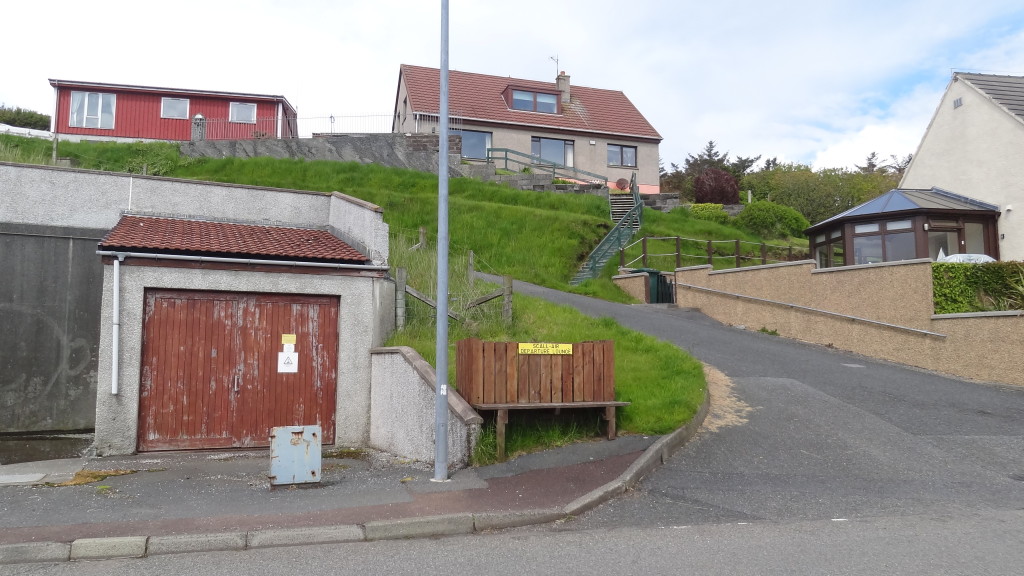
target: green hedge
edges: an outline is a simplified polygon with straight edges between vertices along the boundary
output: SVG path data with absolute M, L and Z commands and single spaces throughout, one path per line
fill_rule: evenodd
M 728 225 L 731 219 L 729 215 L 723 208 L 723 204 L 709 203 L 694 203 L 689 206 L 688 209 L 692 217 L 696 219 L 708 221 L 724 225 Z
M 803 231 L 811 225 L 801 213 L 790 207 L 768 201 L 756 201 L 747 205 L 737 217 L 735 223 L 753 233 L 766 238 L 803 237 Z
M 933 274 L 933 289 L 935 313 L 940 314 L 1020 309 L 1024 301 L 1024 262 L 1009 261 L 980 264 L 952 263 L 934 263 L 932 268 Z

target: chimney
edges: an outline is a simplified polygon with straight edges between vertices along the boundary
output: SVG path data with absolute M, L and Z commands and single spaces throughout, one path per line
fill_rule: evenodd
M 561 103 L 570 103 L 570 77 L 562 70 L 556 79 L 556 86 L 561 94 Z

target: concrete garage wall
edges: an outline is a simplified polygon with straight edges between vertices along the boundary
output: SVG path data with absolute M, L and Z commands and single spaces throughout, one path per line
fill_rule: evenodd
M 407 347 L 389 347 L 371 350 L 372 373 L 369 446 L 404 457 L 430 463 L 434 463 L 436 372 L 415 351 Z M 463 467 L 468 464 L 480 432 L 482 419 L 457 392 L 449 388 L 448 399 L 448 466 Z
M 110 330 L 109 314 L 101 317 L 100 302 L 109 307 L 110 285 L 96 251 L 97 241 L 116 224 L 123 212 L 327 229 L 364 251 L 377 265 L 387 263 L 389 238 L 380 207 L 343 195 L 225 184 L 0 162 L 0 263 L 6 279 L 0 286 L 0 432 L 92 429 L 97 408 L 96 390 L 110 387 L 110 376 L 100 374 L 105 357 L 100 345 L 101 329 Z M 361 286 L 351 296 L 366 306 L 366 315 L 355 319 L 370 336 L 361 356 L 352 366 L 368 378 L 370 364 L 365 352 L 380 343 L 394 327 L 393 282 L 365 277 L 351 279 Z M 367 439 L 368 384 L 360 400 L 358 389 L 353 396 L 364 412 L 340 419 L 339 440 L 359 444 Z M 307 292 L 318 283 L 313 275 L 295 275 L 292 283 L 279 283 L 282 292 Z M 250 284 L 271 290 L 276 281 L 266 279 Z M 218 281 L 229 290 L 247 290 L 228 281 Z M 126 413 L 107 407 L 102 410 L 125 418 Z M 344 385 L 357 387 L 349 376 Z
M 753 267 L 714 272 L 709 266 L 676 269 L 677 306 L 695 308 L 724 323 L 773 330 L 784 336 L 967 378 L 1024 386 L 1024 373 L 1019 369 L 1020 351 L 1024 349 L 1024 311 L 942 315 L 933 314 L 931 260 L 910 261 L 817 270 L 813 261 Z
M 0 371 L 0 433 L 86 430 L 93 428 L 97 369 L 96 359 L 102 266 L 95 254 L 97 242 L 106 231 L 100 230 L 33 225 L 0 224 L 0 270 L 4 278 L 0 285 Z
M 375 285 L 391 281 L 354 276 L 278 273 L 157 267 L 141 265 L 121 265 L 121 328 L 118 396 L 111 394 L 113 266 L 105 266 L 102 305 L 103 312 L 99 347 L 98 392 L 96 399 L 96 426 L 94 447 L 99 455 L 129 454 L 136 450 L 141 373 L 144 291 L 148 288 L 330 295 L 340 297 L 336 427 L 336 444 L 358 446 L 368 443 L 370 432 L 370 350 L 379 344 L 382 336 L 373 321 L 382 314 L 374 307 L 381 303 L 380 294 L 385 290 Z
M 61 168 L 0 163 L 0 190 L 14 192 L 0 194 L 0 222 L 110 230 L 117 222 L 122 212 L 171 216 L 179 218 L 201 218 L 283 226 L 335 228 L 342 239 L 367 248 L 367 254 L 376 262 L 387 261 L 387 228 L 380 208 L 366 202 L 336 192 L 332 194 L 274 188 L 223 184 L 177 179 Z

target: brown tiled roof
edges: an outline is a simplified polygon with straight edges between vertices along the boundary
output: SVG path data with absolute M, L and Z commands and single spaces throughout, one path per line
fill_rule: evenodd
M 317 230 L 129 215 L 124 215 L 99 244 L 100 249 L 111 251 L 139 251 L 164 254 L 183 254 L 271 260 L 275 259 L 322 262 L 366 263 L 368 258 L 327 231 Z
M 646 138 L 661 140 L 661 136 L 622 92 L 570 85 L 570 104 L 562 106 L 562 114 L 550 114 L 510 109 L 502 95 L 509 86 L 529 90 L 558 93 L 555 82 L 544 82 L 456 71 L 449 71 L 449 107 L 451 116 L 468 120 L 475 120 Z M 439 109 L 439 93 L 440 71 L 436 68 L 402 65 L 400 72 L 408 92 L 411 111 L 417 113 L 437 114 Z

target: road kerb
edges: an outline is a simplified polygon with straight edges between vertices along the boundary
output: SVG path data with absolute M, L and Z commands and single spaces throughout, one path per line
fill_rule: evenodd
M 334 526 L 271 529 L 248 532 L 248 548 L 255 548 L 317 544 L 354 542 L 366 540 L 363 529 L 359 526 L 353 525 L 339 525 Z
M 230 533 L 196 534 L 186 534 L 166 536 L 154 536 L 149 538 L 147 549 L 147 555 L 156 555 L 196 552 L 245 550 L 247 540 L 245 532 L 232 532 Z
M 563 510 L 556 508 L 509 512 L 494 512 L 478 513 L 473 515 L 475 531 L 481 531 L 494 530 L 526 526 L 536 524 L 542 524 L 557 521 L 567 516 Z
M 70 560 L 125 558 L 143 557 L 146 553 L 147 537 L 143 536 L 132 536 L 130 537 L 80 538 L 71 542 Z
M 474 521 L 473 514 L 461 514 L 443 515 L 367 522 L 364 526 L 366 540 L 376 540 L 410 538 L 473 533 L 474 529 Z
M 0 565 L 12 564 L 52 562 L 63 562 L 69 560 L 70 556 L 71 545 L 66 543 L 48 542 L 38 542 L 0 545 Z

